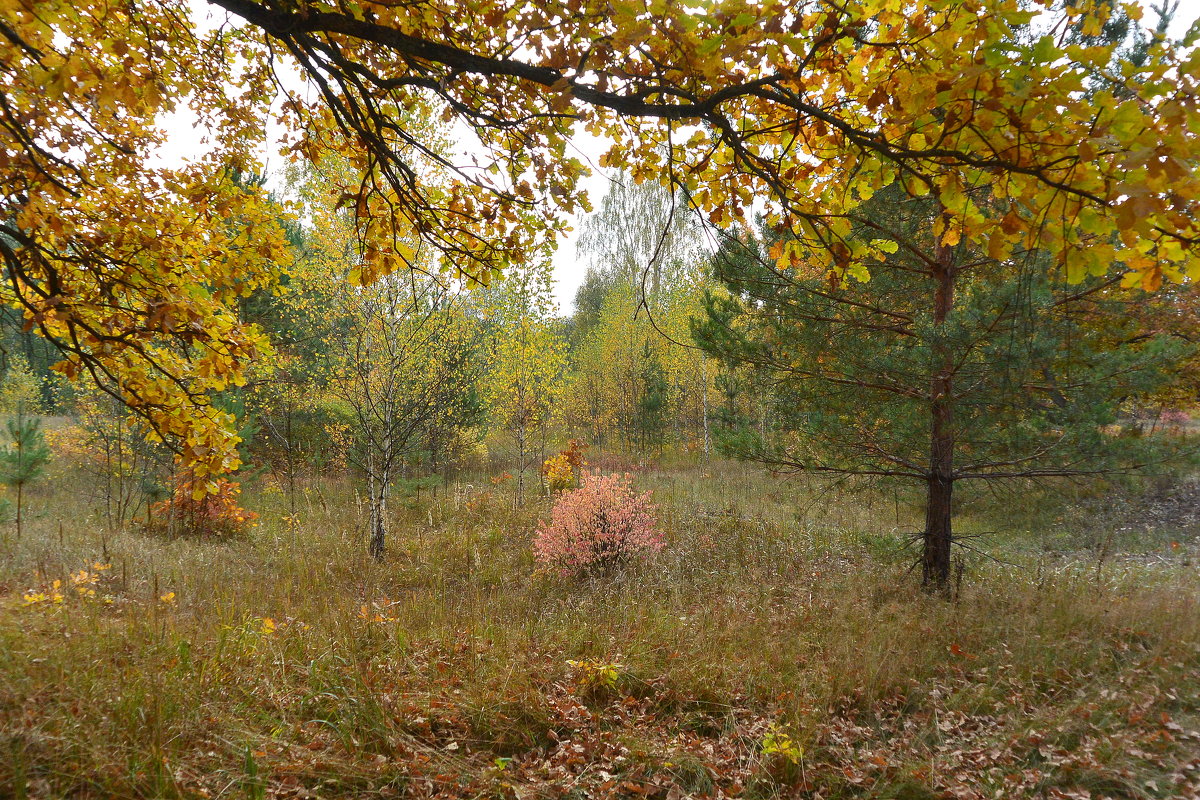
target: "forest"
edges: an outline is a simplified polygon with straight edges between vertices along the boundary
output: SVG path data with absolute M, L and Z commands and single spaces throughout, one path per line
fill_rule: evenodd
M 1159 799 L 1200 797 L 1200 18 L 1200 7 L 1105 0 L 454 0 L 0 0 L 0 798 L 484 798 Z

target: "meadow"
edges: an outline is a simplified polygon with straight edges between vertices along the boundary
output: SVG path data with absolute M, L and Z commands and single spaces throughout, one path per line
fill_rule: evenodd
M 381 562 L 366 555 L 363 501 L 349 480 L 326 476 L 299 484 L 295 513 L 268 476 L 247 486 L 241 502 L 260 516 L 239 538 L 171 538 L 138 530 L 106 531 L 82 475 L 63 462 L 31 491 L 30 518 L 19 542 L 8 529 L 0 565 L 0 797 L 226 797 L 455 797 L 1174 798 L 1200 793 L 1200 617 L 1194 484 L 1181 477 L 1119 488 L 1077 484 L 1034 486 L 965 498 L 958 529 L 968 545 L 952 602 L 922 594 L 905 542 L 919 524 L 917 497 L 809 483 L 733 462 L 666 461 L 636 470 L 634 485 L 653 491 L 666 546 L 653 560 L 589 578 L 568 578 L 537 568 L 530 539 L 551 501 L 534 493 L 518 504 L 513 482 L 463 478 L 395 505 L 389 550 Z
M 1200 404 L 1200 29 L 1193 3 L 1078 0 L 555 2 L 336 0 L 0 0 L 0 800 L 355 798 L 940 800 L 1200 798 L 1200 464 L 1193 444 Z

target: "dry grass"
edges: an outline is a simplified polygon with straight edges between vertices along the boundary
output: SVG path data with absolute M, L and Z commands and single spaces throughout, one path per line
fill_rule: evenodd
M 282 495 L 249 490 L 245 504 L 263 515 L 251 537 L 241 541 L 168 540 L 131 532 L 104 534 L 68 488 L 69 474 L 33 501 L 43 511 L 20 543 L 9 543 L 0 561 L 0 796 L 35 797 L 637 796 L 808 794 L 824 797 L 1052 796 L 1169 797 L 1196 791 L 1200 706 L 1200 584 L 1188 562 L 1192 541 L 1150 559 L 1069 557 L 1005 540 L 986 546 L 1017 567 L 977 557 L 956 604 L 928 599 L 915 590 L 899 535 L 915 526 L 913 509 L 894 496 L 818 491 L 736 464 L 642 474 L 639 484 L 655 489 L 669 546 L 652 565 L 601 581 L 570 583 L 535 572 L 528 538 L 547 501 L 535 500 L 518 510 L 504 487 L 459 485 L 398 512 L 386 561 L 367 559 L 351 484 L 328 479 L 301 497 L 301 525 L 289 527 Z M 89 599 L 72 592 L 71 574 L 108 562 Z M 65 600 L 23 607 L 23 594 L 63 580 Z M 615 682 L 594 681 L 567 660 L 619 665 Z M 771 725 L 791 735 L 793 755 L 763 752 Z

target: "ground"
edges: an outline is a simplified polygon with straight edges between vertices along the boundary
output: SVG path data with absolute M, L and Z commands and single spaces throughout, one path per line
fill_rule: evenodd
M 667 546 L 652 562 L 582 580 L 538 570 L 529 541 L 551 501 L 537 497 L 518 509 L 511 485 L 464 479 L 398 507 L 386 559 L 367 558 L 361 501 L 348 478 L 305 483 L 290 520 L 289 499 L 264 475 L 242 497 L 261 516 L 247 536 L 231 539 L 179 538 L 105 529 L 73 473 L 61 470 L 33 494 L 34 519 L 18 543 L 10 528 L 0 564 L 0 797 L 478 797 L 1165 798 L 1200 796 L 1200 582 L 1196 576 L 1198 484 L 1178 477 L 1144 487 L 1053 485 L 964 495 L 959 527 L 971 545 L 953 603 L 921 595 L 904 544 L 920 512 L 906 493 L 812 485 L 735 463 L 640 470 L 634 483 L 654 491 Z

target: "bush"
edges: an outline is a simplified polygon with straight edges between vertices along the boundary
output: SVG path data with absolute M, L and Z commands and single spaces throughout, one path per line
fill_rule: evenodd
M 583 451 L 588 447 L 579 440 L 570 438 L 567 448 L 552 456 L 543 463 L 541 472 L 549 492 L 553 494 L 571 487 L 578 477 L 582 475 L 582 470 L 586 463 L 583 458 Z
M 183 535 L 214 535 L 220 537 L 236 536 L 246 532 L 258 515 L 241 507 L 237 498 L 240 493 L 240 484 L 220 477 L 208 487 L 201 487 L 199 480 L 187 470 L 174 476 L 172 496 L 153 505 L 146 528 L 153 532 L 165 532 Z
M 547 459 L 542 465 L 542 473 L 550 493 L 557 493 L 569 488 L 574 481 L 574 472 L 567 456 L 562 452 Z
M 605 571 L 621 565 L 632 558 L 646 558 L 662 549 L 663 542 L 656 530 L 656 508 L 650 501 L 650 492 L 638 494 L 631 489 L 629 476 L 589 474 L 584 476 L 581 488 L 562 493 L 554 503 L 550 522 L 541 522 L 534 540 L 534 554 L 539 563 L 569 576 Z

